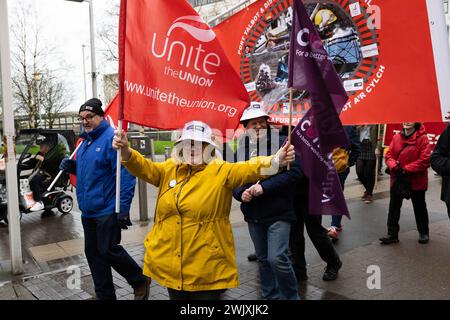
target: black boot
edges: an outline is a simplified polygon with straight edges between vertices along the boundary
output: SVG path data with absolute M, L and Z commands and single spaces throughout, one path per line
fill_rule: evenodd
M 251 253 L 253 254 L 249 254 L 247 258 L 248 258 L 248 261 L 257 261 L 257 257 L 255 253 Z
M 389 234 L 381 238 L 378 239 L 381 241 L 381 244 L 386 244 L 398 243 L 399 241 L 398 236 L 389 235 Z
M 429 235 L 427 234 L 419 234 L 419 238 L 418 242 L 422 244 L 425 244 L 429 242 Z
M 331 264 L 327 264 L 327 266 L 323 275 L 323 280 L 326 281 L 332 281 L 337 279 L 339 270 L 342 266 L 342 262 L 339 260 L 335 263 Z

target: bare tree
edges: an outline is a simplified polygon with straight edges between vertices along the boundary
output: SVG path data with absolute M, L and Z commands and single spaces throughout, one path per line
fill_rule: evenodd
M 18 6 L 16 17 L 16 23 L 11 27 L 13 44 L 12 51 L 12 83 L 15 107 L 15 113 L 19 115 L 24 115 L 28 117 L 29 128 L 35 128 L 43 124 L 39 122 L 43 116 L 49 119 L 54 119 L 55 115 L 60 112 L 67 106 L 67 102 L 65 84 L 57 75 L 57 70 L 51 69 L 48 64 L 50 57 L 54 58 L 54 49 L 42 42 L 41 28 L 38 26 L 37 19 L 32 20 L 34 17 L 30 7 Z
M 106 61 L 118 63 L 118 23 L 119 19 L 120 5 L 117 0 L 109 0 L 110 5 L 108 10 L 106 12 L 106 20 L 102 25 L 100 29 L 99 35 L 105 47 L 101 49 L 104 57 Z
M 46 117 L 46 119 L 49 128 L 53 128 L 53 125 L 58 116 L 68 105 L 68 101 L 73 100 L 73 96 L 66 88 L 65 84 L 55 77 L 48 77 L 43 83 L 43 90 L 45 94 L 40 101 L 43 110 Z

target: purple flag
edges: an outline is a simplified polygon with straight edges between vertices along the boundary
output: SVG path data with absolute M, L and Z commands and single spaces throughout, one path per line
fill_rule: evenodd
M 309 17 L 301 0 L 293 0 L 293 21 L 289 59 L 289 73 L 288 86 L 308 93 L 311 100 L 311 108 L 292 132 L 292 142 L 302 162 L 304 172 L 309 179 L 309 210 L 310 214 L 336 215 L 349 214 L 337 173 L 332 160 L 331 153 L 335 147 L 348 147 L 349 141 L 338 116 L 348 99 L 340 79 L 320 39 L 319 35 Z

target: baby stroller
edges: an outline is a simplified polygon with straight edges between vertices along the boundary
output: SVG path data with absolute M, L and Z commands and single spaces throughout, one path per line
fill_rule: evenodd
M 73 207 L 73 197 L 67 192 L 70 187 L 70 182 L 68 174 L 63 174 L 51 190 L 46 190 L 59 172 L 59 164 L 64 157 L 68 156 L 73 152 L 75 143 L 75 133 L 71 130 L 37 129 L 26 129 L 20 131 L 16 139 L 17 167 L 20 218 L 23 213 L 27 214 L 31 212 L 30 209 L 35 203 L 30 187 L 30 181 L 37 173 L 46 178 L 41 182 L 44 189 L 41 199 L 43 206 L 41 212 L 49 211 L 56 208 L 63 214 L 69 213 Z M 7 214 L 7 203 L 4 165 L 0 161 L 0 220 L 8 223 Z M 49 146 L 49 150 L 43 157 L 43 161 L 39 158 L 40 154 L 40 145 L 44 140 Z

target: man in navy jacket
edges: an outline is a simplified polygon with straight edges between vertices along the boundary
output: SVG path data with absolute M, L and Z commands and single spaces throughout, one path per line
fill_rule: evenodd
M 242 202 L 241 207 L 245 220 L 248 224 L 250 235 L 254 244 L 260 272 L 262 298 L 267 299 L 279 299 L 294 300 L 299 299 L 297 280 L 288 253 L 290 228 L 295 219 L 295 213 L 293 205 L 294 189 L 298 180 L 302 179 L 303 174 L 297 162 L 291 166 L 290 171 L 284 170 L 256 184 L 248 184 L 234 190 L 233 195 L 235 199 Z M 284 136 L 279 138 L 277 130 L 271 130 L 267 123 L 268 115 L 256 104 L 254 104 L 244 112 L 241 121 L 247 131 L 242 139 L 238 149 L 236 159 L 240 161 L 248 160 L 255 156 L 262 156 L 274 154 L 285 140 Z
M 97 299 L 104 300 L 116 299 L 111 267 L 124 277 L 134 290 L 136 300 L 148 300 L 150 279 L 144 276 L 141 269 L 120 244 L 121 238 L 121 228 L 126 229 L 131 223 L 129 219 L 129 212 L 136 182 L 135 177 L 129 174 L 123 166 L 121 170 L 121 179 L 120 212 L 119 217 L 115 213 L 116 169 L 117 152 L 112 148 L 112 141 L 114 134 L 114 130 L 104 118 L 104 112 L 101 107 L 103 103 L 98 99 L 94 98 L 87 101 L 80 107 L 79 114 L 85 131 L 80 135 L 84 142 L 78 151 L 76 160 L 65 159 L 61 162 L 60 169 L 76 175 L 77 179 L 76 193 L 79 207 L 82 213 L 82 221 L 85 239 L 85 252 L 94 282 Z

